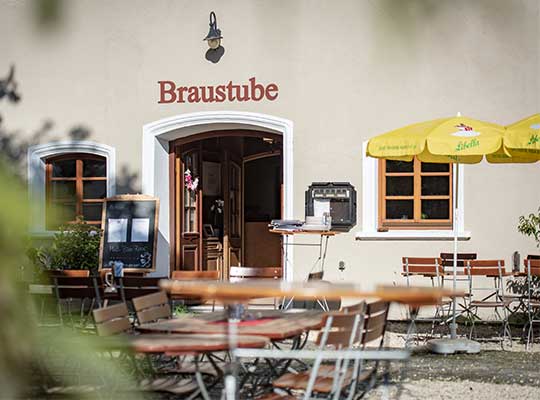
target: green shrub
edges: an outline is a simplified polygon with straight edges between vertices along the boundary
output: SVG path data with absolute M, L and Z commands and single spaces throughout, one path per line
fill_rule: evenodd
M 531 213 L 528 217 L 522 216 L 519 217 L 518 231 L 524 235 L 533 237 L 537 243 L 537 247 L 540 247 L 540 207 L 538 210 L 538 214 Z
M 89 270 L 93 271 L 97 270 L 99 261 L 99 250 L 102 230 L 85 222 L 82 218 L 78 218 L 76 223 L 64 225 L 60 227 L 59 232 L 55 234 L 52 247 L 52 267 L 58 269 L 74 269 Z

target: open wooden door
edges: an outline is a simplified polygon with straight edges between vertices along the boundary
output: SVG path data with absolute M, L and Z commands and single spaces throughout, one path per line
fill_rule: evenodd
M 193 191 L 186 182 L 185 175 L 188 170 L 192 179 L 200 178 L 201 164 L 201 151 L 199 142 L 185 145 L 179 146 L 175 149 L 176 158 L 175 162 L 176 198 L 175 222 L 176 228 L 175 236 L 176 244 L 175 249 L 176 249 L 174 270 L 200 270 L 202 262 L 202 194 L 199 187 Z
M 225 231 L 227 237 L 224 248 L 226 256 L 224 276 L 228 276 L 228 270 L 230 266 L 242 266 L 242 173 L 242 164 L 241 160 L 229 154 L 226 164 L 227 166 L 226 171 L 227 173 L 226 182 L 228 190 L 226 192 L 226 202 L 227 206 L 225 215 L 228 216 Z

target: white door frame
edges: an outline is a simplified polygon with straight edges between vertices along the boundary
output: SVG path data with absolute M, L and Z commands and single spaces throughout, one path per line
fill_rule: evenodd
M 164 276 L 169 274 L 170 240 L 170 217 L 169 190 L 170 186 L 169 165 L 169 143 L 174 140 L 200 133 L 215 130 L 246 129 L 269 132 L 281 135 L 283 139 L 283 218 L 292 220 L 293 214 L 293 125 L 292 121 L 269 115 L 248 112 L 228 111 L 211 111 L 177 115 L 149 123 L 143 126 L 142 171 L 142 185 L 143 193 L 160 198 L 160 209 L 158 225 L 158 238 L 156 268 L 156 275 Z M 292 261 L 293 257 L 292 248 L 288 248 L 288 259 L 283 261 L 285 280 L 292 280 L 293 276 Z

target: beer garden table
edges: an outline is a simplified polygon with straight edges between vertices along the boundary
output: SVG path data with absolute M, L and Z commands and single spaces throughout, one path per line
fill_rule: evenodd
M 225 378 L 224 399 L 237 399 L 237 386 L 236 375 L 237 363 L 234 356 L 234 351 L 237 347 L 238 323 L 238 317 L 235 313 L 235 306 L 256 298 L 279 297 L 295 297 L 301 299 L 314 299 L 323 297 L 332 300 L 338 300 L 344 297 L 363 299 L 376 298 L 390 302 L 397 302 L 413 306 L 431 305 L 439 303 L 445 297 L 463 296 L 463 293 L 439 288 L 403 287 L 379 287 L 372 291 L 362 290 L 359 285 L 351 284 L 330 284 L 313 281 L 303 282 L 269 281 L 251 281 L 235 283 L 222 282 L 185 281 L 162 280 L 160 284 L 161 288 L 173 295 L 183 294 L 197 295 L 203 298 L 222 301 L 228 307 L 229 315 L 227 330 L 230 343 L 229 348 L 232 354 L 230 374 Z

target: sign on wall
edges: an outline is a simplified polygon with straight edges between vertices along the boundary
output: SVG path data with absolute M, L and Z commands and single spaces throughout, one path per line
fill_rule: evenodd
M 265 99 L 270 101 L 274 101 L 278 97 L 279 91 L 277 84 L 271 83 L 265 85 L 256 81 L 256 77 L 251 77 L 247 83 L 239 84 L 229 81 L 228 83 L 215 86 L 178 86 L 175 82 L 166 80 L 162 81 L 158 81 L 159 89 L 159 98 L 158 103 L 210 103 L 260 101 Z

